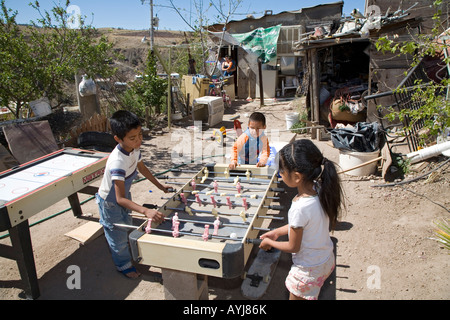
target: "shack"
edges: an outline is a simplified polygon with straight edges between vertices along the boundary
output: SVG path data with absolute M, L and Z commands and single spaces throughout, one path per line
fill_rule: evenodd
M 304 57 L 304 65 L 309 76 L 303 82 L 307 96 L 307 105 L 310 112 L 310 120 L 334 128 L 338 123 L 351 124 L 361 121 L 371 122 L 380 120 L 380 115 L 377 109 L 377 103 L 387 107 L 393 104 L 393 97 L 388 97 L 375 101 L 367 101 L 363 98 L 374 93 L 393 90 L 405 80 L 405 72 L 411 68 L 412 57 L 407 55 L 399 55 L 378 51 L 375 46 L 376 41 L 382 36 L 386 36 L 397 41 L 407 41 L 417 39 L 418 35 L 429 35 L 433 26 L 433 16 L 440 8 L 442 21 L 447 22 L 449 1 L 444 0 L 437 10 L 433 5 L 433 0 L 416 1 L 412 0 L 367 0 L 364 14 L 355 9 L 349 17 L 343 17 L 337 30 L 333 30 L 332 25 L 324 22 L 322 26 L 308 26 L 305 33 L 316 31 L 295 43 L 293 51 Z M 420 72 L 420 77 L 428 77 L 426 70 Z
M 364 121 L 371 122 L 380 121 L 382 115 L 376 105 L 389 106 L 393 104 L 394 97 L 366 101 L 365 97 L 375 93 L 393 90 L 405 81 L 405 74 L 411 67 L 413 57 L 378 51 L 374 45 L 380 37 L 386 36 L 397 41 L 417 40 L 418 35 L 430 35 L 434 25 L 434 15 L 439 11 L 444 30 L 448 28 L 449 7 L 450 0 L 444 0 L 436 7 L 433 0 L 366 0 L 363 12 L 354 9 L 349 16 L 343 16 L 342 11 L 344 2 L 342 1 L 273 14 L 272 10 L 266 10 L 264 16 L 257 18 L 250 16 L 242 20 L 209 26 L 208 30 L 216 50 L 211 50 L 221 56 L 228 54 L 237 62 L 237 70 L 234 80 L 235 97 L 240 99 L 260 97 L 259 88 L 258 60 L 252 52 L 252 48 L 246 48 L 242 41 L 242 36 L 260 29 L 266 30 L 279 26 L 275 58 L 262 64 L 262 77 L 265 98 L 282 98 L 302 95 L 306 96 L 306 105 L 311 123 L 333 128 L 340 124 L 346 125 Z M 430 78 L 429 68 L 435 68 L 437 61 L 428 61 L 414 71 L 419 77 Z
M 224 30 L 224 24 L 216 24 L 208 27 L 212 41 L 217 46 L 222 45 L 218 48 L 219 56 L 230 55 L 237 63 L 237 69 L 234 80 L 235 86 L 235 97 L 240 99 L 253 98 L 259 97 L 258 80 L 258 63 L 257 58 L 250 50 L 246 50 L 234 36 L 252 32 L 260 28 L 265 29 L 280 26 L 276 41 L 276 54 L 274 58 L 262 64 L 264 97 L 271 98 L 293 96 L 305 77 L 303 54 L 294 50 L 294 44 L 304 37 L 306 32 L 313 26 L 326 25 L 338 25 L 342 14 L 343 0 L 332 3 L 319 5 L 292 11 L 286 11 L 276 14 L 271 10 L 266 10 L 264 16 L 257 18 L 251 16 L 239 21 L 235 20 L 227 23 Z

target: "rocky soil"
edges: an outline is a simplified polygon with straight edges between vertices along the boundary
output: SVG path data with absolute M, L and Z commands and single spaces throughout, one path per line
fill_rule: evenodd
M 449 251 L 434 239 L 434 222 L 449 218 L 450 196 L 448 164 L 437 170 L 432 179 L 424 178 L 397 186 L 379 186 L 387 184 L 378 173 L 367 177 L 341 175 L 346 197 L 346 208 L 337 229 L 332 235 L 336 248 L 336 270 L 322 289 L 320 299 L 331 300 L 445 300 L 450 299 Z M 126 279 L 115 270 L 103 235 L 85 245 L 64 235 L 83 224 L 88 220 L 73 218 L 66 198 L 31 218 L 31 235 L 42 300 L 66 299 L 157 300 L 165 299 L 160 268 L 136 265 L 143 275 L 137 280 Z M 142 147 L 144 161 L 156 175 L 176 165 L 171 157 L 174 145 L 180 143 L 175 133 L 194 139 L 193 122 L 188 120 L 177 123 L 169 130 L 162 124 L 160 129 L 151 130 L 145 137 Z M 223 125 L 232 128 L 231 116 L 239 115 L 244 128 L 247 123 L 247 116 L 254 110 L 265 112 L 269 130 L 286 128 L 284 114 L 293 110 L 288 102 L 268 103 L 260 109 L 259 102 L 237 104 L 225 112 Z M 13 300 L 22 299 L 22 284 L 15 261 L 0 258 L 0 300 Z M 244 300 L 240 289 L 241 279 L 224 279 L 208 277 L 209 300 Z M 283 253 L 274 278 L 263 300 L 287 300 L 288 294 L 283 283 L 291 264 L 290 255 Z M 162 195 L 149 181 L 141 181 L 132 186 L 132 194 L 136 202 L 163 204 Z M 402 181 L 408 181 L 435 168 L 447 159 L 442 156 L 427 161 L 418 172 L 413 172 Z M 80 201 L 87 200 L 82 206 L 85 218 L 98 219 L 98 211 L 95 202 L 85 195 L 80 195 Z M 81 273 L 81 289 L 69 289 L 66 283 L 70 274 L 68 267 L 79 266 Z M 331 141 L 314 141 L 326 156 L 339 164 L 339 151 L 332 146 Z M 210 131 L 204 129 L 201 136 L 204 149 L 208 148 Z M 281 201 L 287 205 L 294 194 L 289 189 Z M 213 157 L 203 162 L 227 162 L 227 157 Z M 188 169 L 197 169 L 201 167 L 201 162 L 182 166 Z M 2 231 L 0 244 L 9 244 L 9 239 Z M 282 132 L 279 136 L 281 141 L 293 136 L 288 132 Z M 295 139 L 310 138 L 309 134 L 298 134 Z M 49 220 L 41 221 L 50 216 Z

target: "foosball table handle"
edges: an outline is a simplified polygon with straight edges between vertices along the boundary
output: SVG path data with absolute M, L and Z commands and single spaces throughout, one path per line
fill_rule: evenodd
M 262 239 L 257 238 L 255 239 L 246 239 L 246 243 L 250 244 L 259 245 L 261 244 L 262 240 Z
M 157 209 L 158 207 L 157 205 L 153 204 L 143 204 L 142 206 L 146 208 L 153 209 Z
M 282 211 L 280 210 L 284 210 L 285 207 L 281 205 L 269 205 L 269 209 L 277 210 Z
M 255 239 L 248 239 L 247 238 L 246 243 L 257 245 L 259 246 L 261 244 L 262 240 L 263 239 L 257 238 Z M 273 248 L 268 249 L 270 250 L 264 250 L 269 253 L 275 252 L 275 249 Z

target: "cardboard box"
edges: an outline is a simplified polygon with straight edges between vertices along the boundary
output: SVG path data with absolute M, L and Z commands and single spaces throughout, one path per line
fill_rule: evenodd
M 195 99 L 193 102 L 192 115 L 194 121 L 199 121 L 206 122 L 211 127 L 221 122 L 223 118 L 224 110 L 224 106 L 222 98 L 223 97 L 205 96 Z

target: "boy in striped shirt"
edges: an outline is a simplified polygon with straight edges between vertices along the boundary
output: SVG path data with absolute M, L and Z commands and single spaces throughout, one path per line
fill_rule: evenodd
M 130 188 L 138 171 L 158 188 L 167 193 L 169 186 L 162 185 L 152 174 L 141 159 L 140 147 L 142 142 L 142 130 L 139 118 L 134 114 L 125 110 L 119 110 L 113 114 L 110 120 L 111 129 L 118 144 L 108 157 L 104 175 L 96 197 L 100 215 L 100 223 L 104 226 L 104 231 L 112 256 L 114 264 L 119 272 L 130 278 L 137 278 L 140 274 L 132 264 L 128 243 L 128 234 L 126 230 L 122 230 L 114 226 L 114 224 L 132 224 L 132 217 L 128 214 L 132 211 L 141 213 L 155 222 L 160 224 L 164 219 L 164 215 L 158 211 L 141 206 L 131 200 Z
M 246 164 L 256 165 L 258 167 L 262 167 L 266 165 L 270 154 L 270 149 L 268 139 L 263 130 L 266 128 L 266 120 L 264 115 L 259 112 L 253 112 L 250 116 L 247 130 L 237 139 L 232 149 L 231 160 L 229 167 L 231 169 L 235 169 L 237 165 Z

